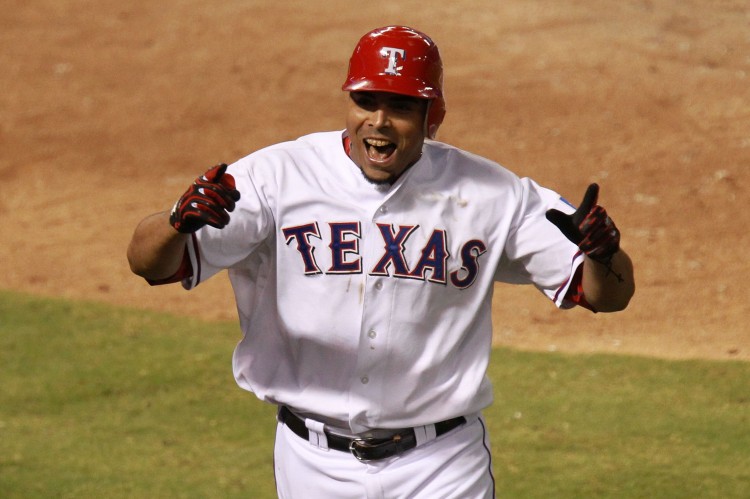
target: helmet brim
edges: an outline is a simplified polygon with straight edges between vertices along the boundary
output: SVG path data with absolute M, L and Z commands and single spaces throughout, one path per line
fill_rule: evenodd
M 342 90 L 352 92 L 362 91 L 387 92 L 420 98 L 433 99 L 441 97 L 442 92 L 438 89 L 430 86 L 420 79 L 401 76 L 394 77 L 389 75 L 379 74 L 375 78 L 365 77 L 351 78 L 346 81 L 342 87 Z

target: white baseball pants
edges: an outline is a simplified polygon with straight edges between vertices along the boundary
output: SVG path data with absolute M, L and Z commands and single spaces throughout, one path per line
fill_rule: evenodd
M 471 416 L 464 425 L 448 433 L 397 456 L 379 461 L 360 462 L 350 453 L 325 449 L 299 437 L 280 422 L 277 427 L 274 455 L 275 476 L 278 495 L 280 499 L 446 499 L 489 499 L 494 497 L 494 479 L 491 469 L 490 443 L 482 416 Z

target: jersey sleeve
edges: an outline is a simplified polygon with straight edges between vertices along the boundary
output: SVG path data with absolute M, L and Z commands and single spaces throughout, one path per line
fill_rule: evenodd
M 229 166 L 227 172 L 233 175 L 241 197 L 237 203 L 234 211 L 230 213 L 230 221 L 222 230 L 207 225 L 194 233 L 187 245 L 187 255 L 192 271 L 190 275 L 183 277 L 182 284 L 185 289 L 191 289 L 224 269 L 240 268 L 248 262 L 257 248 L 271 235 L 274 222 L 272 213 L 263 190 L 263 179 L 256 178 L 253 174 L 253 161 L 251 157 L 247 157 Z
M 571 300 L 574 294 L 568 292 L 575 283 L 576 272 L 583 261 L 583 256 L 577 246 L 568 240 L 556 226 L 547 220 L 545 214 L 548 209 L 555 208 L 566 213 L 572 213 L 575 209 L 558 194 L 551 190 L 540 186 L 529 178 L 520 179 L 521 185 L 521 198 L 518 203 L 518 211 L 515 224 L 509 232 L 502 257 L 494 280 L 514 284 L 532 284 L 556 304 L 559 308 L 571 308 L 577 304 L 575 299 Z

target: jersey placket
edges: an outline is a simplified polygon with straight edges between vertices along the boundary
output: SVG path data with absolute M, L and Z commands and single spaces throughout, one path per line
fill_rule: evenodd
M 383 407 L 382 398 L 386 394 L 389 381 L 387 374 L 389 334 L 393 306 L 395 281 L 387 276 L 370 275 L 371 266 L 378 260 L 383 251 L 383 242 L 375 225 L 389 214 L 387 200 L 374 211 L 370 222 L 363 227 L 364 259 L 365 263 L 362 316 L 360 328 L 357 364 L 351 386 L 351 396 L 353 401 L 362 401 L 352 407 L 352 430 L 358 432 L 372 426 L 372 421 L 378 421 L 381 416 L 379 407 Z

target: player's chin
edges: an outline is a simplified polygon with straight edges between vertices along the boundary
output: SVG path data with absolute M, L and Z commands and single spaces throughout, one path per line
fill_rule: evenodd
M 360 168 L 362 173 L 366 180 L 373 184 L 380 185 L 388 185 L 393 183 L 397 177 L 394 173 L 386 169 L 370 167 L 366 165 Z
M 397 150 L 392 151 L 389 155 L 381 155 L 374 157 L 365 150 L 362 159 L 360 168 L 365 178 L 370 182 L 376 184 L 391 184 L 396 181 L 401 174 L 405 171 L 408 163 L 403 160 L 403 155 Z
M 404 161 L 400 158 L 402 157 L 398 152 L 394 152 L 386 157 L 374 158 L 366 154 L 363 166 L 363 170 L 375 177 L 380 176 L 398 176 L 405 168 Z

